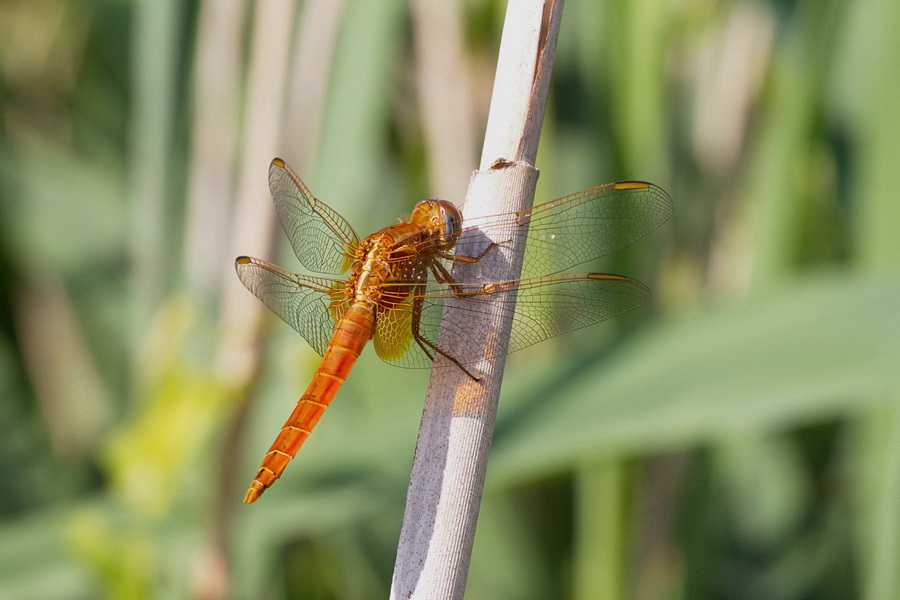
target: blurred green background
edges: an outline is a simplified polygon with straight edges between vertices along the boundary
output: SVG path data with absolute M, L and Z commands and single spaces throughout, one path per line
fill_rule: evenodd
M 477 166 L 505 7 L 504 2 L 344 1 L 4 0 L 0 5 L 0 560 L 0 599 L 386 598 L 427 374 L 388 367 L 368 349 L 315 434 L 279 483 L 252 507 L 239 504 L 257 464 L 313 372 L 318 358 L 290 328 L 267 313 L 233 275 L 236 254 L 266 256 L 299 271 L 274 220 L 265 178 L 271 157 L 285 157 L 314 191 L 365 234 L 397 221 L 421 196 L 463 200 L 470 171 Z M 538 202 L 614 180 L 640 178 L 662 185 L 676 200 L 676 217 L 657 232 L 597 266 L 639 278 L 655 291 L 651 304 L 614 321 L 543 343 L 510 358 L 467 591 L 472 599 L 897 599 L 900 595 L 900 113 L 900 4 L 894 0 L 567 0 L 539 156 Z

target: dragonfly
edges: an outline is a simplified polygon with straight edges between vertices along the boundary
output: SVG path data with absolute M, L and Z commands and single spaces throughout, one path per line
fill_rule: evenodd
M 324 413 L 370 339 L 379 358 L 397 366 L 419 368 L 442 365 L 460 369 L 473 379 L 480 379 L 459 349 L 478 342 L 479 316 L 499 307 L 512 308 L 512 329 L 505 355 L 551 337 L 609 319 L 646 303 L 651 295 L 646 286 L 626 276 L 604 273 L 567 273 L 568 269 L 616 251 L 657 229 L 673 214 L 673 201 L 661 187 L 643 181 L 625 181 L 599 186 L 520 211 L 465 219 L 451 201 L 428 199 L 416 203 L 409 218 L 361 239 L 343 217 L 316 197 L 284 160 L 274 159 L 269 168 L 269 186 L 280 221 L 302 266 L 313 273 L 346 276 L 342 279 L 294 273 L 261 259 L 244 256 L 236 258 L 236 273 L 243 284 L 272 311 L 302 335 L 322 359 L 308 387 L 268 450 L 243 499 L 251 504 L 279 478 Z M 521 278 L 502 281 L 456 281 L 451 272 L 455 263 L 476 263 L 500 260 L 519 242 L 526 242 Z M 463 325 L 446 323 L 439 339 L 444 304 L 450 301 L 461 303 L 472 320 Z M 479 248 L 462 240 L 490 240 Z M 436 355 L 449 359 L 434 362 Z

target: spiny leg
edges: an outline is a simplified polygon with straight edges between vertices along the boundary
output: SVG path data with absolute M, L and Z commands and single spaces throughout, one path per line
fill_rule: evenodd
M 506 244 L 512 241 L 512 239 L 501 242 L 492 242 L 478 255 L 474 257 L 460 256 L 460 255 L 445 253 L 440 253 L 437 255 L 441 258 L 451 260 L 455 262 L 472 263 L 479 261 L 485 256 L 495 247 Z
M 439 348 L 420 333 L 420 319 L 421 309 L 425 299 L 420 295 L 424 289 L 424 285 L 420 284 L 416 286 L 412 314 L 412 333 L 415 341 L 432 361 L 435 353 L 443 356 L 455 364 L 458 368 L 475 381 L 481 381 L 481 378 L 474 375 L 468 370 L 454 357 Z
M 428 349 L 440 354 L 448 359 L 471 378 L 476 381 L 481 381 L 481 378 L 474 375 L 469 371 L 454 357 L 445 352 L 421 335 L 419 331 L 420 324 L 419 317 L 424 299 L 420 296 L 425 287 L 420 285 L 417 289 L 416 298 L 414 302 L 412 330 L 413 336 L 417 343 L 428 356 L 433 359 L 433 354 Z M 484 285 L 479 290 L 472 292 L 465 292 L 454 280 L 450 272 L 439 261 L 432 261 L 429 266 L 432 273 L 437 281 L 449 286 L 459 298 L 467 298 L 493 291 L 492 286 Z M 513 241 L 509 239 L 502 242 L 491 242 L 478 256 L 470 257 L 446 253 L 437 253 L 438 258 L 469 264 L 482 260 L 493 248 Z
M 508 287 L 511 282 L 503 283 L 488 283 L 478 284 L 480 287 L 473 291 L 463 291 L 462 287 L 452 278 L 452 276 L 442 264 L 435 262 L 430 265 L 432 273 L 437 281 L 440 283 L 448 285 L 459 298 L 471 298 L 471 297 L 494 293 Z

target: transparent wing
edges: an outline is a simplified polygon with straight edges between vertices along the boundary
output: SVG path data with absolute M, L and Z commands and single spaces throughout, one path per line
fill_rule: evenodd
M 625 276 L 597 273 L 575 273 L 484 284 L 456 284 L 455 290 L 446 284 L 430 283 L 421 294 L 411 290 L 406 300 L 388 310 L 386 323 L 381 316 L 376 324 L 376 350 L 384 361 L 400 366 L 416 368 L 431 366 L 432 353 L 412 339 L 412 323 L 417 320 L 420 324 L 418 331 L 427 342 L 437 345 L 445 301 L 450 297 L 470 317 L 460 322 L 446 322 L 442 348 L 464 365 L 478 358 L 464 355 L 464 349 L 477 347 L 491 333 L 483 330 L 484 316 L 498 306 L 515 307 L 512 317 L 512 331 L 507 353 L 512 353 L 554 336 L 595 324 L 638 307 L 650 299 L 650 291 L 642 284 Z
M 413 298 L 406 298 L 403 302 L 379 313 L 376 319 L 375 333 L 373 337 L 373 346 L 379 357 L 391 364 L 398 364 L 402 366 L 427 367 L 431 360 L 416 343 L 413 339 L 412 330 L 413 306 Z
M 323 355 L 332 335 L 336 321 L 341 315 L 345 306 L 343 290 L 345 282 L 326 278 L 304 276 L 293 273 L 275 265 L 259 259 L 243 256 L 236 259 L 235 265 L 238 277 L 245 286 L 271 310 L 301 334 L 318 354 Z
M 651 183 L 635 181 L 608 184 L 580 192 L 518 212 L 464 219 L 460 246 L 456 253 L 468 256 L 476 256 L 483 248 L 469 248 L 463 240 L 470 238 L 483 240 L 482 233 L 497 241 L 527 238 L 522 274 L 526 277 L 562 272 L 582 263 L 604 256 L 624 247 L 655 230 L 669 218 L 674 210 L 672 200 L 664 190 Z
M 279 218 L 297 257 L 305 268 L 317 273 L 338 274 L 345 272 L 350 265 L 360 242 L 359 237 L 349 224 L 335 211 L 317 199 L 297 175 L 283 160 L 277 158 L 272 161 L 269 171 L 269 185 Z
M 512 331 L 508 352 L 513 352 L 548 338 L 616 316 L 647 302 L 651 293 L 641 284 L 623 276 L 593 273 L 550 275 L 616 251 L 651 232 L 667 220 L 674 209 L 670 197 L 661 188 L 646 182 L 629 181 L 609 184 L 567 196 L 523 211 L 464 220 L 458 255 L 471 256 L 482 254 L 485 233 L 501 244 L 484 255 L 485 266 L 494 260 L 507 260 L 507 240 L 521 242 L 527 240 L 522 279 L 487 283 L 442 283 L 429 276 L 430 265 L 449 266 L 428 241 L 418 250 L 412 245 L 387 260 L 401 261 L 397 281 L 387 282 L 372 292 L 381 298 L 377 311 L 374 347 L 383 360 L 404 367 L 428 367 L 435 353 L 445 300 L 450 299 L 473 318 L 446 324 L 441 351 L 449 353 L 462 365 L 478 359 L 465 354 L 489 335 L 482 318 L 498 306 L 509 308 Z M 270 168 L 270 185 L 282 223 L 301 262 L 313 272 L 341 273 L 350 265 L 360 239 L 339 215 L 314 198 L 299 178 L 278 158 Z M 301 333 L 320 354 L 325 350 L 335 323 L 346 307 L 344 282 L 295 274 L 263 261 L 242 257 L 237 260 L 238 274 L 245 285 L 279 316 Z

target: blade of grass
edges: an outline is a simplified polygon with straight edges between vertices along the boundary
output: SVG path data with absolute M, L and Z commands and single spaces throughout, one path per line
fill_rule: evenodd
M 896 167 L 897 141 L 900 137 L 900 73 L 896 67 L 900 58 L 900 42 L 895 33 L 900 21 L 900 5 L 889 0 L 870 0 L 851 5 L 846 43 L 839 56 L 841 77 L 837 79 L 839 98 L 845 104 L 859 141 L 859 154 L 853 179 L 853 197 L 858 208 L 854 232 L 859 267 L 867 272 L 896 274 L 900 265 L 900 242 L 896 233 L 900 225 L 900 206 L 896 198 L 900 183 L 900 171 Z M 900 520 L 897 509 L 900 501 L 900 385 L 885 395 L 888 406 L 860 420 L 853 436 L 857 453 L 853 467 L 858 485 L 853 485 L 858 518 L 857 539 L 861 577 L 861 597 L 871 600 L 885 600 L 900 597 Z M 886 298 L 885 302 L 897 306 L 895 298 Z
M 178 36 L 181 20 L 181 3 L 174 0 L 144 0 L 137 3 L 133 41 L 134 104 L 131 135 L 130 176 L 132 189 L 131 208 L 131 254 L 133 262 L 131 284 L 131 347 L 135 349 L 145 335 L 154 313 L 169 290 L 172 253 L 168 205 L 173 193 L 171 171 L 176 109 L 175 104 L 178 79 Z
M 614 600 L 625 597 L 624 588 L 627 561 L 625 555 L 627 521 L 624 517 L 627 511 L 625 465 L 622 461 L 610 460 L 600 464 L 587 465 L 577 473 L 575 498 L 576 512 L 574 583 L 575 588 L 573 596 L 576 600 L 588 600 L 599 598 Z
M 885 401 L 877 396 L 900 385 L 900 312 L 894 299 L 900 297 L 898 280 L 855 279 L 844 274 L 803 280 L 741 307 L 705 313 L 644 333 L 611 357 L 595 356 L 552 380 L 531 381 L 524 392 L 528 398 L 499 425 L 492 464 L 492 480 L 496 485 L 541 477 L 571 468 L 572 460 L 613 454 L 658 452 L 725 439 L 735 434 L 764 433 L 864 412 Z

